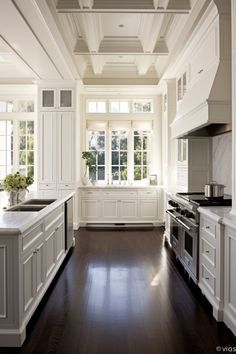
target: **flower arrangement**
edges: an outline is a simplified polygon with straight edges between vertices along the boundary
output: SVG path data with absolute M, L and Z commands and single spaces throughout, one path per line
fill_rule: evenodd
M 32 177 L 28 176 L 27 177 L 23 175 L 18 172 L 15 173 L 11 174 L 10 174 L 6 176 L 3 182 L 3 188 L 8 192 L 16 191 L 17 192 L 21 190 L 27 190 L 27 187 L 32 184 L 33 184 L 34 181 Z

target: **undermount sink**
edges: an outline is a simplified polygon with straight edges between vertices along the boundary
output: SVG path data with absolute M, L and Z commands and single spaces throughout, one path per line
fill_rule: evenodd
M 45 206 L 50 204 L 54 202 L 57 199 L 30 199 L 20 205 L 37 205 L 35 206 L 39 205 L 42 206 L 40 205 L 45 205 Z
M 45 205 L 19 205 L 14 207 L 13 207 L 6 210 L 6 211 L 15 212 L 37 212 L 41 210 L 47 206 Z

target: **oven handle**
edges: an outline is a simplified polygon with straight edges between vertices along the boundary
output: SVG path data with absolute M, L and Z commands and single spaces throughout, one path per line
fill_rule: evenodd
M 182 220 L 177 217 L 176 218 L 177 222 L 183 226 L 183 227 L 189 231 L 191 231 L 191 227 L 187 226 Z
M 177 219 L 177 215 L 176 217 L 170 210 L 166 210 L 167 215 L 168 214 L 175 219 Z

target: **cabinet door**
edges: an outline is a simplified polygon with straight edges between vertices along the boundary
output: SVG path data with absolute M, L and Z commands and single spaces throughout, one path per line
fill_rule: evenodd
M 50 184 L 56 184 L 56 145 L 57 147 L 56 138 L 56 117 L 55 113 L 51 112 L 44 112 L 40 114 L 39 135 L 39 151 L 40 149 L 39 158 L 39 183 Z
M 58 150 L 59 148 L 58 155 L 58 178 L 59 188 L 73 188 L 74 180 L 74 167 L 75 163 L 74 158 L 74 114 L 69 112 L 62 113 L 58 113 L 57 117 L 58 125 Z
M 100 202 L 97 200 L 89 200 L 82 199 L 81 204 L 81 213 L 82 219 L 89 220 L 98 219 L 100 214 L 99 212 L 100 206 Z
M 156 199 L 150 200 L 152 199 L 145 199 L 141 200 L 140 201 L 140 218 L 143 220 L 157 220 L 158 216 L 157 211 L 157 201 Z
M 46 273 L 46 277 L 48 278 L 52 272 L 55 266 L 56 262 L 56 248 L 55 250 L 56 242 L 56 230 L 53 230 L 45 240 L 45 257 Z
M 59 107 L 57 107 L 61 110 L 69 110 L 73 108 L 73 90 L 71 89 L 59 89 L 58 92 L 58 99 Z
M 64 253 L 65 249 L 65 237 L 64 224 L 64 220 L 56 229 L 56 239 L 55 237 L 56 245 L 56 261 L 58 261 Z
M 35 259 L 36 266 L 35 275 L 35 288 L 36 294 L 40 291 L 44 283 L 44 244 L 43 242 L 36 248 Z
M 102 217 L 107 220 L 112 219 L 118 219 L 119 215 L 119 204 L 118 200 L 112 200 L 106 199 L 108 200 L 102 200 Z
M 34 289 L 34 281 L 35 263 L 34 258 L 35 254 L 35 250 L 34 250 L 27 256 L 23 262 L 23 311 L 26 312 L 29 308 L 33 301 L 35 292 Z
M 43 89 L 39 92 L 41 92 L 40 103 L 40 109 L 47 110 L 47 111 L 54 110 L 56 106 L 56 90 L 54 89 Z
M 137 214 L 137 200 L 121 200 L 119 203 L 119 215 L 122 220 L 137 220 L 138 215 Z

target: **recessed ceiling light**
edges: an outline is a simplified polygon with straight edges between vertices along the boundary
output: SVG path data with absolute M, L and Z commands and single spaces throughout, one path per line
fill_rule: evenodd
M 118 27 L 123 28 L 124 26 L 124 24 L 119 24 Z

